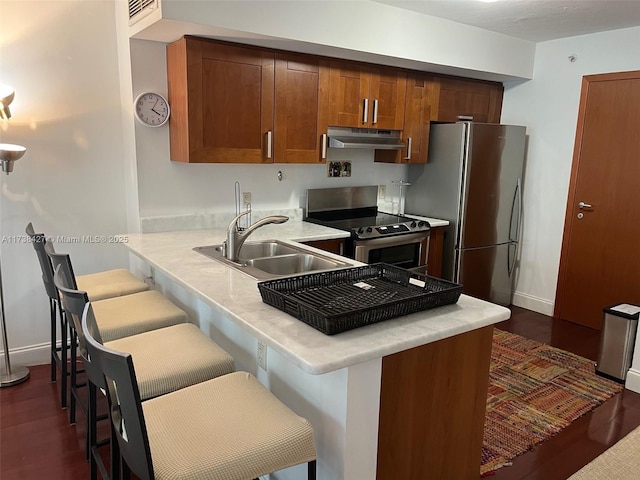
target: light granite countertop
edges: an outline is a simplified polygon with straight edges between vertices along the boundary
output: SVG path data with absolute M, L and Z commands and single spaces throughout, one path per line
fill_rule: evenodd
M 232 319 L 249 334 L 265 343 L 303 370 L 314 375 L 326 373 L 483 327 L 509 318 L 510 312 L 507 308 L 462 295 L 458 303 L 392 319 L 332 336 L 325 335 L 293 317 L 262 302 L 261 296 L 254 278 L 194 251 L 193 247 L 223 243 L 227 229 L 213 228 L 206 230 L 194 230 L 126 235 L 127 241 L 123 243 L 131 252 L 227 317 Z M 291 220 L 285 224 L 264 226 L 253 233 L 248 241 L 275 239 L 283 241 L 306 241 L 348 237 L 349 233 L 297 220 Z M 363 265 L 351 260 L 354 265 Z

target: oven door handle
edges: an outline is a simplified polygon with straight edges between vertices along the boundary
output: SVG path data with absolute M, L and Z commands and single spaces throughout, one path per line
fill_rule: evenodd
M 377 246 L 400 245 L 412 243 L 416 243 L 416 241 L 421 241 L 422 239 L 429 238 L 430 234 L 429 231 L 422 231 L 424 232 L 403 234 L 386 237 L 381 237 L 369 239 L 355 240 L 354 244 L 357 246 L 360 245 L 365 245 L 367 246 L 372 245 Z

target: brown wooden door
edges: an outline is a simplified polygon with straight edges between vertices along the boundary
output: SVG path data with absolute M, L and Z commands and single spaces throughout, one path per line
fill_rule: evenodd
M 170 128 L 171 144 L 171 159 L 176 161 L 238 163 L 271 163 L 273 155 L 268 153 L 267 145 L 268 133 L 273 131 L 274 71 L 274 53 L 265 50 L 218 43 L 187 37 L 168 46 L 168 63 L 169 93 L 172 109 Z
M 503 87 L 500 83 L 444 77 L 440 77 L 436 82 L 436 87 L 432 104 L 432 120 L 444 122 L 454 122 L 459 121 L 460 117 L 465 117 L 479 123 L 500 123 L 503 92 Z
M 402 70 L 382 67 L 370 68 L 370 86 L 368 95 L 369 103 L 369 113 L 367 121 L 362 125 L 372 128 L 402 130 L 404 122 L 406 84 L 406 72 Z
M 347 127 L 362 127 L 367 124 L 363 120 L 364 99 L 368 98 L 370 76 L 363 65 L 351 62 L 330 61 L 330 70 L 329 99 L 330 97 L 329 125 Z M 369 106 L 369 116 L 371 106 Z
M 384 150 L 375 150 L 375 162 L 404 164 L 415 163 L 426 163 L 428 155 L 428 146 L 430 126 L 431 108 L 430 104 L 432 95 L 433 82 L 432 76 L 416 72 L 412 72 L 407 75 L 403 129 L 402 135 L 406 148 L 400 151 Z
M 568 200 L 555 306 L 555 316 L 594 328 L 600 328 L 603 307 L 622 302 L 640 304 L 640 190 L 638 183 L 640 176 L 640 136 L 637 129 L 640 124 L 640 71 L 588 76 L 583 78 L 582 91 Z M 592 206 L 580 208 L 579 201 Z
M 274 140 L 275 150 L 274 161 L 285 163 L 317 163 L 326 161 L 321 156 L 321 147 L 322 135 L 326 133 L 327 125 L 328 101 L 322 97 L 327 90 L 329 72 L 317 57 L 284 53 L 276 53 L 275 87 L 275 117 Z

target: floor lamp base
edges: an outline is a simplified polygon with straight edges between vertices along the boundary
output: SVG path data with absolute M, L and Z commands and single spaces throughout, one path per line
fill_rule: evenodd
M 28 368 L 23 366 L 18 366 L 11 369 L 10 375 L 4 372 L 0 373 L 0 387 L 7 387 L 15 385 L 21 383 L 25 381 L 29 378 L 30 373 Z

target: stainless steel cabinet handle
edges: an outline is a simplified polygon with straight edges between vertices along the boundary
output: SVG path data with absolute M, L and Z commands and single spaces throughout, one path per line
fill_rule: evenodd
M 327 155 L 327 135 L 325 132 L 323 135 L 322 133 L 321 148 L 321 159 L 326 159 Z
M 376 124 L 377 123 L 378 111 L 378 99 L 374 99 L 373 104 L 373 115 L 372 124 Z
M 411 136 L 410 138 L 409 136 L 407 139 L 407 154 L 405 158 L 403 159 L 407 160 L 410 160 L 411 158 L 412 140 Z
M 592 205 L 590 204 L 585 203 L 581 201 L 581 202 L 578 203 L 578 207 L 581 209 L 588 208 L 592 208 Z
M 369 104 L 368 98 L 365 98 L 363 101 L 363 117 L 362 121 L 363 123 L 367 123 L 368 119 L 368 102 Z
M 266 157 L 267 159 L 271 159 L 272 157 L 272 131 L 268 131 L 267 134 L 267 148 Z
M 473 121 L 473 118 L 475 117 L 468 115 L 458 115 L 458 120 L 463 121 Z

